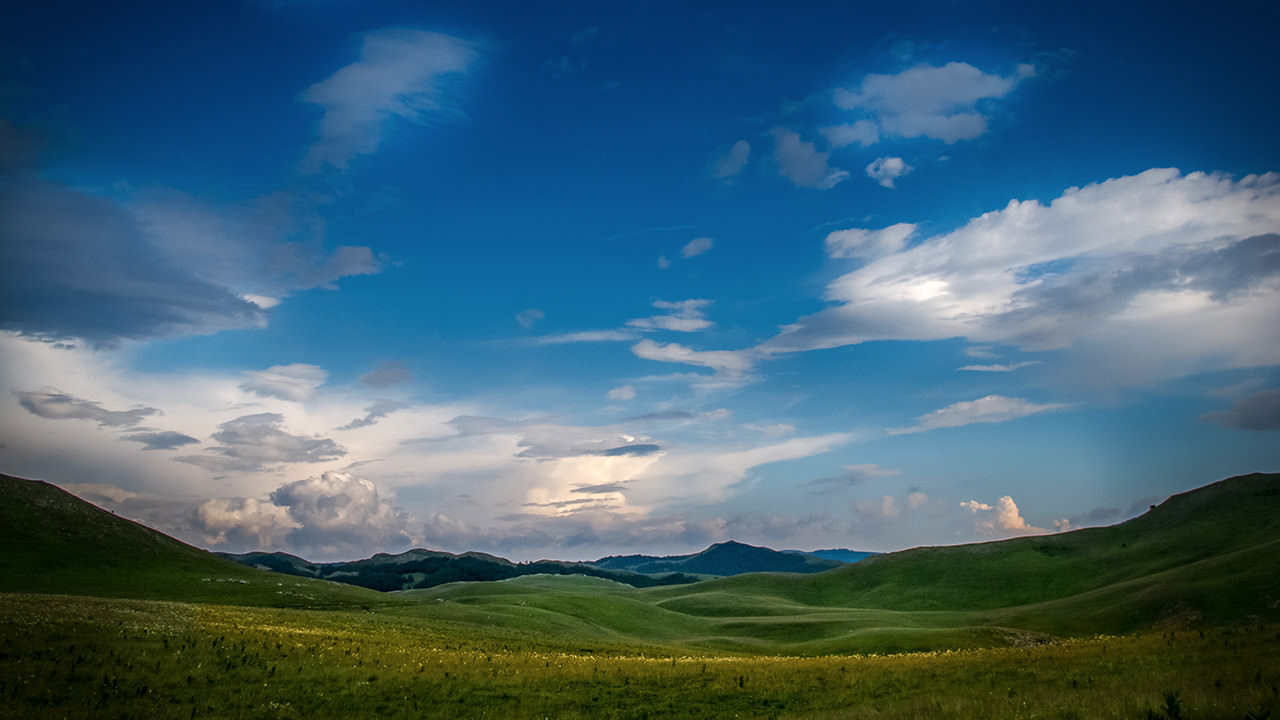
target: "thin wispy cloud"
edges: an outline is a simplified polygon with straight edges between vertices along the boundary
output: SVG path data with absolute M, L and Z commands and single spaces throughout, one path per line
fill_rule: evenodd
M 1038 404 L 1019 398 L 1013 398 L 996 395 L 989 395 L 975 400 L 957 402 L 919 417 L 913 426 L 886 429 L 887 435 L 899 435 L 923 432 L 945 428 L 951 428 L 980 423 L 1002 423 L 1040 413 L 1068 408 L 1070 404 L 1060 403 L 1046 403 Z
M 368 33 L 362 38 L 360 59 L 307 89 L 300 97 L 304 102 L 319 106 L 323 112 L 317 138 L 302 162 L 303 171 L 314 172 L 327 168 L 346 169 L 355 158 L 378 151 L 391 122 L 398 121 L 420 123 L 456 112 L 450 104 L 445 84 L 451 77 L 466 72 L 480 56 L 474 46 L 460 39 L 437 33 L 395 28 Z

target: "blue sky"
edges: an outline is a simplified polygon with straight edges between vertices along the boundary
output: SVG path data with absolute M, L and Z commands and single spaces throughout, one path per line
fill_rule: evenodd
M 1049 6 L 972 2 L 749 7 L 739 3 L 294 2 L 49 3 L 4 9 L 0 24 L 0 472 L 44 479 L 206 548 L 286 550 L 319 560 L 419 547 L 493 552 L 517 559 L 687 552 L 727 539 L 788 548 L 846 547 L 871 550 L 967 542 L 1116 522 L 1177 491 L 1280 464 L 1280 139 L 1274 131 L 1277 10 L 1269 3 Z

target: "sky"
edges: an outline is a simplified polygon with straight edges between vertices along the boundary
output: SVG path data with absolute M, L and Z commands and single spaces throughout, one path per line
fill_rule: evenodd
M 1055 532 L 1122 521 L 1164 498 L 1238 473 L 1280 471 L 1280 92 L 1280 7 L 1273 3 L 754 3 L 263 0 L 131 3 L 47 1 L 0 9 L 0 473 L 44 480 L 201 547 L 227 551 L 282 550 L 320 561 L 420 548 L 487 551 L 517 560 L 685 553 L 728 539 L 778 548 L 888 550 Z

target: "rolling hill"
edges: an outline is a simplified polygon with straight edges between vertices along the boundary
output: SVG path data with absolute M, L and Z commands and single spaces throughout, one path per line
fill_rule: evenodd
M 356 607 L 388 600 L 384 595 L 360 588 L 312 579 L 290 579 L 245 567 L 98 508 L 49 483 L 0 475 L 0 592 L 47 593 L 291 607 Z
M 682 585 L 639 589 L 598 577 L 535 574 L 493 582 L 457 582 L 424 589 L 382 593 L 312 578 L 272 573 L 231 562 L 105 512 L 47 484 L 0 476 L 0 593 L 45 593 L 290 607 L 371 609 L 380 615 L 475 636 L 512 638 L 580 647 L 644 647 L 742 653 L 822 654 L 972 647 L 1032 642 L 1053 637 L 1127 632 L 1162 627 L 1228 626 L 1280 621 L 1280 474 L 1236 477 L 1172 497 L 1144 515 L 1115 526 L 962 546 L 921 548 L 880 555 L 820 573 L 751 573 Z M 275 554 L 270 561 L 306 570 L 308 562 Z M 404 556 L 382 555 L 366 561 L 396 567 Z

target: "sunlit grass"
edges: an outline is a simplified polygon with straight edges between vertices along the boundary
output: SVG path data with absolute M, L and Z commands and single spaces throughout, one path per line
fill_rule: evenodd
M 1075 639 L 1029 646 L 888 655 L 840 655 L 817 657 L 755 656 L 564 640 L 506 630 L 485 636 L 470 625 L 402 613 L 251 608 L 148 601 L 0 594 L 0 703 L 12 717 L 246 717 L 250 718 L 393 717 L 609 718 L 613 717 L 988 718 L 1145 718 L 1176 691 L 1184 718 L 1245 718 L 1247 713 L 1280 707 L 1280 627 L 1268 626 Z

